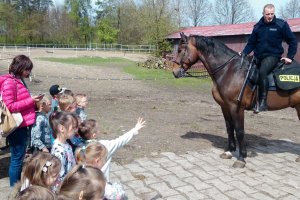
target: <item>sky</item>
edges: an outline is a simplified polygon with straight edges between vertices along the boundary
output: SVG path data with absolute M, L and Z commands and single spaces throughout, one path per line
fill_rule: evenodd
M 260 19 L 262 16 L 262 12 L 264 5 L 268 4 L 269 3 L 273 4 L 275 7 L 275 16 L 277 12 L 277 16 L 278 15 L 280 7 L 285 5 L 286 2 L 288 2 L 288 0 L 249 0 L 249 2 L 253 8 L 254 10 L 256 20 Z

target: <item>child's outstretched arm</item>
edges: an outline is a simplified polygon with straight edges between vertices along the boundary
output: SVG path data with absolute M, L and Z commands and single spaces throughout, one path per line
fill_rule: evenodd
M 134 135 L 137 135 L 139 130 L 144 127 L 145 127 L 146 123 L 147 122 L 142 119 L 144 118 L 139 117 L 137 123 L 134 128 L 135 130 L 136 128 L 136 131 Z
M 103 172 L 107 180 L 108 181 L 109 181 L 109 177 L 110 165 L 113 154 L 120 148 L 127 144 L 132 138 L 135 135 L 137 135 L 139 130 L 145 126 L 145 121 L 141 118 L 139 117 L 137 122 L 134 128 L 124 134 L 113 140 L 100 140 L 99 142 L 104 145 L 107 149 L 108 152 L 107 157 L 106 163 L 104 165 L 101 169 Z
M 146 122 L 142 119 L 144 118 L 139 117 L 137 122 L 134 128 L 124 134 L 113 140 L 100 140 L 99 142 L 103 144 L 107 149 L 108 151 L 108 156 L 106 157 L 110 158 L 114 152 L 125 145 L 131 140 L 134 135 L 137 135 L 139 130 L 144 127 Z

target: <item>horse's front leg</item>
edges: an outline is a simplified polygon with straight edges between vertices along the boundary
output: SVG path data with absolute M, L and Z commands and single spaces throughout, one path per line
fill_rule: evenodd
M 236 106 L 232 106 L 230 110 L 231 110 L 231 113 L 235 129 L 237 139 L 239 147 L 239 155 L 238 159 L 233 165 L 233 167 L 237 168 L 241 168 L 245 167 L 246 161 L 245 163 L 245 159 L 247 156 L 247 152 L 244 138 L 245 134 L 244 127 L 244 109 L 240 108 L 237 112 Z
M 225 107 L 221 107 L 225 122 L 226 126 L 226 128 L 228 136 L 228 145 L 225 151 L 220 156 L 221 158 L 226 159 L 231 159 L 232 157 L 232 152 L 235 151 L 236 151 L 236 144 L 234 134 L 234 124 L 231 116 L 230 111 L 229 109 Z

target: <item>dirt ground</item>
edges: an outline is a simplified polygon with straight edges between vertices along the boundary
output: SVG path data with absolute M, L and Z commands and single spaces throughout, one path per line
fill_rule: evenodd
M 87 109 L 88 117 L 96 119 L 107 134 L 102 138 L 112 139 L 131 129 L 140 115 L 147 121 L 147 126 L 141 130 L 139 135 L 133 138 L 131 142 L 119 151 L 114 157 L 113 161 L 123 164 L 145 156 L 155 156 L 162 152 L 170 151 L 177 153 L 184 153 L 188 151 L 207 151 L 211 147 L 224 148 L 227 141 L 227 136 L 224 122 L 220 107 L 214 101 L 210 92 L 211 84 L 205 83 L 198 88 L 180 87 L 162 85 L 153 80 L 146 81 L 136 80 L 115 80 L 119 79 L 134 78 L 122 71 L 122 66 L 101 66 L 97 67 L 73 65 L 42 61 L 36 58 L 44 56 L 44 52 L 31 52 L 31 57 L 34 63 L 34 72 L 35 78 L 28 85 L 32 93 L 48 92 L 49 87 L 54 83 L 69 88 L 75 93 L 84 93 L 88 95 L 89 101 Z M 293 143 L 300 148 L 299 122 L 295 110 L 290 108 L 284 110 L 255 114 L 246 111 L 245 127 L 248 146 L 257 145 L 267 146 L 271 143 L 277 143 L 279 149 L 283 142 Z M 0 179 L 7 176 L 7 167 L 9 160 L 9 150 L 0 151 Z M 119 56 L 137 61 L 146 59 L 147 55 L 137 54 L 125 54 L 97 52 L 97 56 Z M 54 52 L 49 56 L 75 56 L 70 52 Z M 106 80 L 85 80 L 81 77 L 105 79 Z M 2 67 L 7 61 L 2 61 Z M 70 77 L 67 79 L 58 77 Z

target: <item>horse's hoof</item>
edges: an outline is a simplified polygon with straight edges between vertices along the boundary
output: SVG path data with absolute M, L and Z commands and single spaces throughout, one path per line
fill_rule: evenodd
M 294 161 L 296 162 L 300 162 L 300 156 Z
M 236 168 L 244 168 L 246 164 L 246 163 L 247 162 L 238 160 L 234 162 L 233 167 Z
M 220 154 L 220 158 L 225 159 L 231 159 L 232 157 L 232 153 L 229 151 L 225 151 L 227 152 L 222 152 L 224 153 Z

